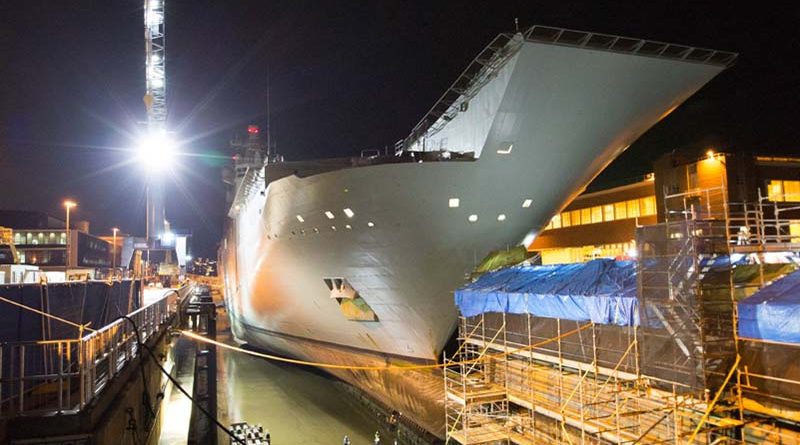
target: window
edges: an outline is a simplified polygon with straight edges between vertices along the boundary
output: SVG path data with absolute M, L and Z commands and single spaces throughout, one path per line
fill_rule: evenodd
M 458 198 L 450 198 L 448 202 L 449 207 L 451 208 L 455 208 L 459 207 L 460 203 L 460 199 Z
M 656 214 L 656 210 L 655 197 L 651 196 L 652 197 L 647 197 L 640 199 L 640 216 L 650 216 Z
M 552 218 L 552 228 L 557 229 L 557 228 L 561 228 L 561 217 L 559 213 Z
M 783 181 L 784 195 L 784 200 L 794 202 L 800 202 L 800 181 Z
M 767 187 L 768 191 L 768 199 L 771 201 L 783 201 L 783 181 L 777 180 L 773 180 L 768 183 Z
M 612 221 L 615 219 L 614 216 L 614 205 L 612 204 L 608 204 L 603 206 L 603 220 L 606 221 Z
M 592 222 L 591 212 L 591 208 L 583 208 L 585 209 L 581 209 L 581 223 L 584 224 L 588 224 Z
M 564 212 L 562 213 L 561 214 L 561 219 L 562 227 L 569 227 L 572 225 L 571 222 L 571 213 L 569 212 Z
M 628 218 L 633 218 L 638 217 L 640 216 L 639 209 L 639 200 L 630 200 L 626 202 L 627 206 L 627 214 Z
M 627 217 L 627 207 L 625 202 L 618 202 L 614 204 L 614 206 L 615 218 L 619 220 L 620 219 L 626 219 Z
M 591 222 L 594 223 L 598 223 L 603 221 L 603 214 L 602 207 L 600 206 L 596 206 L 591 208 Z
M 581 223 L 581 211 L 579 210 L 575 210 L 570 212 L 571 216 L 571 221 L 572 225 L 580 225 Z

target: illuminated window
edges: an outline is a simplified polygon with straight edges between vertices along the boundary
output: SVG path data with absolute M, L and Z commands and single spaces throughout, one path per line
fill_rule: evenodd
M 791 238 L 791 243 L 796 243 L 800 242 L 800 221 L 796 220 L 790 221 L 789 230 Z
M 627 214 L 628 218 L 633 218 L 638 217 L 640 216 L 639 205 L 639 200 L 630 200 L 626 202 L 627 206 Z
M 655 197 L 651 196 L 640 199 L 640 216 L 650 216 L 656 214 L 656 210 Z
M 584 224 L 588 224 L 592 222 L 591 213 L 591 208 L 583 208 L 585 209 L 581 209 L 581 223 Z
M 554 216 L 551 221 L 552 223 L 552 228 L 557 229 L 557 228 L 561 228 L 561 219 L 560 214 L 558 214 Z
M 603 206 L 603 220 L 606 221 L 612 221 L 615 219 L 614 216 L 614 205 L 612 204 L 608 204 Z
M 800 202 L 800 181 L 783 181 L 784 200 L 794 202 Z
M 579 210 L 575 210 L 570 212 L 571 217 L 570 215 L 571 223 L 573 225 L 580 225 L 581 223 L 581 211 Z
M 304 218 L 300 215 L 298 215 L 300 214 L 296 215 L 296 219 L 301 223 L 304 223 L 305 222 Z
M 348 218 L 352 218 L 354 216 L 354 212 L 349 208 L 345 208 L 343 211 Z
M 768 183 L 768 199 L 771 201 L 783 201 L 783 181 L 777 180 L 773 180 Z
M 524 208 L 528 208 L 530 207 L 532 203 L 532 199 L 525 199 L 522 204 L 523 209 Z
M 614 207 L 615 219 L 619 220 L 622 219 L 626 219 L 627 217 L 627 207 L 625 202 L 618 202 L 614 204 Z
M 478 218 L 479 217 L 475 214 L 471 214 L 470 216 L 469 214 L 468 221 L 471 222 L 477 222 Z
M 370 221 L 367 223 L 368 227 L 374 227 L 375 224 L 372 222 Z
M 345 224 L 345 228 L 348 230 L 351 230 L 352 229 L 351 225 L 347 224 L 346 226 Z
M 501 222 L 506 220 L 506 215 L 504 214 L 499 214 L 497 218 L 498 221 L 502 221 Z
M 334 219 L 335 217 L 333 213 L 329 211 L 326 211 L 325 214 L 328 219 Z
M 561 219 L 562 227 L 569 227 L 572 225 L 571 222 L 571 216 L 570 212 L 564 212 L 562 213 L 561 214 Z
M 460 203 L 460 199 L 458 198 L 450 198 L 449 201 L 449 207 L 451 208 L 455 208 L 459 207 Z
M 591 208 L 591 222 L 594 223 L 598 223 L 603 221 L 603 214 L 602 207 L 600 206 L 596 206 Z

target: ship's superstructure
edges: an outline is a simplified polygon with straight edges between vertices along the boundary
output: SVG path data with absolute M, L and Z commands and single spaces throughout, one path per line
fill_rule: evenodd
M 643 40 L 535 26 L 524 33 L 500 35 L 482 52 L 405 139 L 397 144 L 395 156 L 272 163 L 246 156 L 238 157 L 228 227 L 219 253 L 233 332 L 238 340 L 313 361 L 357 365 L 436 361 L 457 322 L 451 293 L 490 250 L 531 242 L 540 229 L 631 143 L 734 61 L 734 54 Z M 434 433 L 443 436 L 442 379 L 436 372 L 365 371 L 341 370 L 334 373 Z

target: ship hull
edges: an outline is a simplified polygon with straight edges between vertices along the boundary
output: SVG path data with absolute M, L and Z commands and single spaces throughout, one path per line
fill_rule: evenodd
M 430 139 L 431 143 L 476 152 L 478 160 L 383 164 L 342 169 L 304 177 L 293 175 L 268 182 L 234 205 L 221 251 L 221 264 L 233 332 L 237 339 L 315 362 L 357 365 L 435 361 L 455 327 L 456 311 L 451 294 L 489 251 L 528 241 L 617 155 L 720 71 L 719 66 L 527 42 L 495 72 L 461 114 Z M 443 382 L 437 372 L 363 372 L 340 370 L 335 375 L 361 388 L 437 435 L 443 435 Z M 335 281 L 346 282 L 376 316 L 355 321 L 330 286 Z

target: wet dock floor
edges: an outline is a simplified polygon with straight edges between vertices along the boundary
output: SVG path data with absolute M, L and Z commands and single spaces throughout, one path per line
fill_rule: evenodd
M 345 434 L 349 436 L 353 445 L 372 444 L 373 436 L 380 425 L 376 414 L 371 413 L 329 377 L 319 372 L 303 367 L 275 363 L 230 351 L 220 351 L 219 380 L 220 418 L 227 418 L 227 423 L 242 421 L 261 424 L 270 431 L 273 444 L 341 444 Z M 391 444 L 393 438 L 381 430 L 382 444 Z M 222 341 L 230 341 L 222 336 Z

